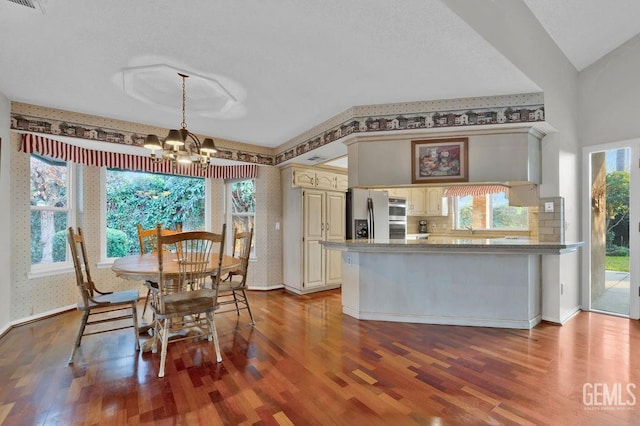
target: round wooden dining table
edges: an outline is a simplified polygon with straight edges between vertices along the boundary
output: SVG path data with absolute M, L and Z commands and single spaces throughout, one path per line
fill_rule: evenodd
M 113 260 L 112 269 L 116 275 L 126 279 L 146 281 L 157 281 L 158 277 L 158 257 L 157 253 L 149 253 L 147 254 L 126 256 Z M 163 255 L 163 273 L 168 280 L 179 273 L 176 253 L 165 252 Z M 223 255 L 220 276 L 222 276 L 226 273 L 240 267 L 241 263 L 241 259 L 226 255 Z M 212 253 L 209 266 L 211 275 L 215 274 L 218 268 L 218 253 Z M 142 318 L 138 328 L 139 333 L 146 333 L 153 327 L 153 323 L 146 323 Z M 152 347 L 152 339 L 145 341 L 140 348 L 144 352 L 150 351 Z
M 124 256 L 115 260 L 112 265 L 112 270 L 120 277 L 133 280 L 141 280 L 156 281 L 158 277 L 158 255 L 155 253 L 148 253 L 148 254 Z M 163 272 L 166 278 L 171 278 L 171 275 L 178 275 L 178 263 L 176 253 L 163 253 Z M 231 256 L 223 255 L 221 270 L 221 275 L 240 267 L 241 260 Z M 212 253 L 209 267 L 212 274 L 217 270 L 218 253 Z

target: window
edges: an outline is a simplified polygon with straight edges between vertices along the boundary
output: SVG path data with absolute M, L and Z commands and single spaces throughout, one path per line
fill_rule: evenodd
M 255 183 L 253 179 L 237 181 L 227 183 L 227 187 L 229 195 L 229 212 L 231 227 L 229 227 L 229 239 L 230 243 L 229 247 L 232 247 L 233 228 L 237 229 L 241 232 L 249 231 L 253 226 L 254 230 L 254 236 L 251 249 L 250 256 L 255 258 L 255 231 L 254 224 L 256 207 L 255 196 Z
M 467 228 L 480 229 L 519 230 L 528 230 L 529 226 L 528 211 L 527 207 L 517 207 L 509 205 L 505 192 L 475 196 L 462 196 L 454 198 L 456 229 L 463 229 Z
M 41 155 L 33 154 L 30 157 L 30 218 L 31 240 L 31 263 L 33 272 L 55 269 L 70 265 L 70 256 L 67 243 L 66 230 L 73 222 L 73 169 L 64 161 L 55 160 Z
M 205 209 L 206 191 L 205 179 L 189 177 L 107 169 L 105 178 L 106 184 L 106 257 L 110 258 L 139 253 L 139 242 L 137 234 L 137 224 L 141 224 L 144 229 L 154 228 L 160 222 L 164 228 L 173 229 L 180 223 L 183 231 L 205 229 Z

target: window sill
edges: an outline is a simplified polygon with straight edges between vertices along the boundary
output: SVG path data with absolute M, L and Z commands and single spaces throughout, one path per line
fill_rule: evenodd
M 64 264 L 47 266 L 41 266 L 30 270 L 27 274 L 27 279 L 34 279 L 57 275 L 65 274 L 74 272 L 74 268 L 73 265 L 68 264 Z

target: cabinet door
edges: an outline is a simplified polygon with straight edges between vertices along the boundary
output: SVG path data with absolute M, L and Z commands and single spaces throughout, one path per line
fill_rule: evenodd
M 325 228 L 327 240 L 342 240 L 345 236 L 345 224 L 346 220 L 345 213 L 345 194 L 336 192 L 326 192 L 326 221 Z
M 443 192 L 442 188 L 427 188 L 426 193 L 426 208 L 425 215 L 432 216 L 447 216 L 447 209 L 446 202 L 443 202 Z
M 313 170 L 297 169 L 293 169 L 293 186 L 306 187 L 312 188 L 315 187 L 315 173 Z
M 345 175 L 338 174 L 336 178 L 336 189 L 340 191 L 347 191 L 348 187 L 348 177 L 349 176 Z
M 327 192 L 326 197 L 326 224 L 325 228 L 327 240 L 342 240 L 345 236 L 345 194 L 341 193 Z M 338 284 L 342 283 L 342 259 L 340 251 L 330 250 L 325 250 L 325 261 L 326 265 L 325 282 L 326 286 Z
M 323 191 L 305 190 L 303 194 L 303 220 L 304 228 L 303 232 L 305 240 L 320 240 L 324 239 L 324 197 L 325 193 Z
M 388 191 L 389 197 L 392 197 L 403 198 L 408 200 L 408 189 L 406 188 L 389 188 Z
M 408 204 L 409 202 L 408 214 L 415 216 L 421 216 L 426 214 L 426 192 L 424 188 L 412 188 L 409 192 Z
M 325 282 L 325 267 L 324 250 L 320 243 L 324 238 L 324 231 L 325 223 L 324 213 L 325 193 L 322 191 L 306 190 L 303 193 L 303 232 L 303 285 L 304 289 L 323 286 Z
M 304 247 L 304 255 L 303 260 L 304 264 L 303 285 L 303 289 L 307 289 L 317 287 L 325 286 L 325 263 L 324 254 L 325 250 L 321 245 L 319 240 L 305 240 Z
M 315 171 L 315 184 L 316 188 L 320 189 L 335 190 L 336 188 L 336 175 L 332 173 L 321 171 Z

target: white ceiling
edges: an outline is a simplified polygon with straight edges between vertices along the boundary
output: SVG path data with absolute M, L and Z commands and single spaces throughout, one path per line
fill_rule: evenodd
M 173 0 L 112 0 L 99 2 L 82 0 L 42 0 L 45 14 L 4 0 L 0 0 L 0 91 L 10 100 L 170 128 L 181 125 L 181 83 L 174 70 L 152 76 L 146 84 L 159 87 L 151 98 L 160 100 L 152 105 L 146 96 L 131 96 L 124 92 L 126 69 L 161 64 L 199 76 L 220 94 L 219 82 L 235 101 L 231 107 L 219 114 L 205 111 L 198 96 L 206 91 L 195 79 L 187 80 L 187 125 L 192 132 L 265 146 L 275 147 L 354 105 L 360 105 L 523 93 L 541 91 L 535 84 L 439 0 L 406 0 L 400 3 L 386 0 L 216 0 L 192 0 L 184 3 Z M 536 16 L 579 70 L 640 31 L 640 2 L 628 0 L 603 1 L 591 0 L 524 0 Z

